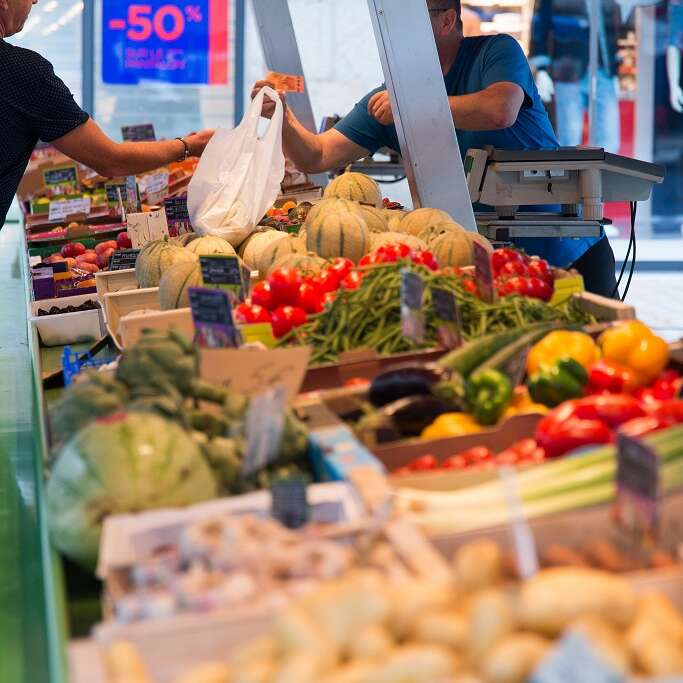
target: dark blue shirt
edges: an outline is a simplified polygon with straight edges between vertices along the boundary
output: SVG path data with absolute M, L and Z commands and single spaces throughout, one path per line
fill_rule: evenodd
M 539 95 L 526 57 L 517 41 L 509 35 L 501 34 L 493 36 L 480 36 L 463 39 L 454 63 L 445 77 L 446 90 L 449 97 L 476 93 L 498 82 L 511 82 L 520 86 L 524 93 L 524 101 L 515 124 L 505 129 L 486 131 L 468 131 L 455 129 L 463 158 L 468 149 L 491 145 L 495 148 L 513 150 L 536 149 L 554 149 L 558 147 L 557 139 Z M 395 126 L 381 124 L 368 113 L 368 102 L 372 96 L 387 87 L 381 86 L 365 96 L 335 128 L 350 140 L 373 153 L 385 146 L 400 153 L 400 147 Z M 538 254 L 558 267 L 566 267 L 583 255 L 597 240 L 593 238 L 524 238 L 515 240 L 516 244 L 531 254 Z

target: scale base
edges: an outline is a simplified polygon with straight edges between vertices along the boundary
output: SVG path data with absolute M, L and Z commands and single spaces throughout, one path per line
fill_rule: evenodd
M 608 218 L 601 221 L 590 221 L 574 217 L 567 217 L 550 213 L 517 213 L 513 219 L 503 219 L 492 213 L 477 213 L 475 216 L 479 232 L 492 241 L 509 241 L 514 238 L 523 238 L 532 237 L 537 238 L 580 237 L 600 237 L 603 233 L 604 226 L 612 223 Z

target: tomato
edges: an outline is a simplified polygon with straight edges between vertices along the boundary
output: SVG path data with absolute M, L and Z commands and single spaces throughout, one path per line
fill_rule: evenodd
M 526 458 L 532 455 L 538 447 L 536 440 L 532 438 L 525 438 L 513 444 L 508 450 L 513 450 L 519 454 L 521 458 Z
M 124 231 L 119 233 L 116 240 L 119 248 L 122 249 L 132 249 L 132 242 L 127 232 Z
M 241 303 L 234 311 L 235 320 L 239 323 L 244 324 L 267 323 L 271 321 L 271 316 L 268 310 L 259 305 L 245 303 Z
M 534 277 L 538 277 L 551 285 L 554 280 L 552 270 L 548 262 L 542 259 L 532 259 L 527 267 L 528 275 Z
M 468 467 L 468 464 L 465 458 L 461 455 L 454 455 L 446 458 L 441 466 L 445 469 L 464 469 Z
M 526 264 L 520 261 L 509 261 L 503 265 L 498 272 L 498 275 L 502 277 L 525 276 L 528 274 L 528 269 Z
M 509 466 L 518 464 L 520 461 L 520 455 L 515 451 L 511 449 L 507 449 L 495 456 L 495 464 L 502 466 Z
M 251 291 L 251 300 L 252 304 L 261 306 L 270 311 L 271 311 L 276 307 L 271 290 L 270 285 L 265 280 L 256 284 Z
M 337 293 L 335 292 L 328 292 L 324 294 L 323 298 L 323 302 L 324 306 L 327 306 L 331 304 L 335 301 Z
M 370 253 L 372 254 L 367 254 L 361 258 L 358 265 L 361 267 L 369 267 L 377 265 L 382 262 L 379 256 L 375 253 Z
M 86 246 L 79 242 L 75 242 L 64 245 L 61 249 L 61 256 L 65 258 L 68 257 L 77 257 L 82 255 L 86 253 Z
M 300 274 L 295 269 L 286 267 L 274 270 L 269 276 L 267 280 L 272 293 L 274 304 L 278 306 L 293 305 L 297 300 L 300 286 L 302 282 Z
M 424 455 L 417 458 L 411 462 L 408 466 L 410 470 L 415 471 L 423 471 L 434 470 L 438 468 L 438 462 L 434 455 Z
M 492 255 L 492 265 L 495 274 L 499 273 L 505 264 L 509 262 L 519 262 L 524 263 L 527 261 L 527 257 L 519 251 L 509 248 L 502 248 L 494 251 Z
M 340 285 L 342 289 L 350 290 L 354 290 L 358 289 L 361 285 L 363 280 L 363 275 L 358 271 L 353 270 L 341 281 Z
M 428 251 L 424 250 L 418 250 L 413 252 L 411 256 L 411 260 L 416 264 L 422 265 L 433 271 L 438 270 L 438 263 L 436 259 L 432 253 Z
M 410 246 L 404 243 L 401 243 L 394 245 L 400 258 L 408 258 L 411 254 L 412 250 Z
M 317 285 L 309 281 L 304 281 L 299 288 L 299 294 L 297 300 L 297 306 L 301 308 L 305 311 L 310 314 L 318 313 L 322 311 L 324 307 L 323 300 L 323 293 Z
M 476 446 L 465 451 L 460 454 L 468 464 L 473 464 L 486 461 L 493 458 L 493 453 L 489 448 L 482 446 Z
M 340 282 L 350 274 L 354 267 L 354 264 L 350 259 L 342 257 L 338 257 L 333 259 L 328 267 L 328 269 L 336 275 L 339 282 Z
M 549 283 L 542 279 L 537 277 L 532 277 L 527 279 L 527 286 L 528 292 L 527 296 L 545 301 L 548 301 L 552 298 L 553 290 Z
M 302 308 L 290 306 L 281 306 L 272 313 L 272 321 L 273 335 L 278 339 L 283 337 L 293 330 L 295 327 L 299 327 L 307 322 L 308 317 L 306 313 Z
M 111 249 L 111 250 L 116 251 L 118 248 L 118 242 L 115 240 L 110 240 L 96 244 L 95 249 L 94 249 L 97 255 L 100 255 L 105 252 Z
M 309 280 L 318 290 L 323 295 L 328 292 L 335 292 L 339 287 L 339 280 L 337 274 L 330 270 L 324 270 L 315 276 L 312 276 Z
M 402 257 L 398 248 L 398 245 L 393 244 L 389 244 L 380 247 L 374 252 L 380 263 L 394 263 L 399 261 Z
M 401 477 L 409 476 L 413 474 L 412 470 L 408 467 L 402 467 L 397 469 L 392 472 L 392 476 Z
M 463 287 L 466 292 L 476 295 L 478 295 L 478 287 L 476 283 L 473 279 L 469 278 L 464 278 L 462 282 Z
M 370 384 L 370 380 L 366 378 L 360 377 L 355 377 L 349 379 L 344 382 L 344 387 L 351 387 L 366 386 Z

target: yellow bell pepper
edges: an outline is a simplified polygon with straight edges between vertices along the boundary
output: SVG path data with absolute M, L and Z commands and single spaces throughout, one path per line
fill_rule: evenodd
M 600 358 L 600 350 L 590 335 L 580 332 L 559 330 L 551 332 L 532 347 L 527 360 L 527 371 L 529 375 L 537 373 L 543 365 L 550 365 L 563 358 L 572 358 L 586 368 Z
M 635 376 L 635 383 L 639 386 L 649 385 L 662 372 L 669 362 L 669 347 L 666 341 L 654 334 L 648 326 L 639 321 L 630 321 L 616 326 L 604 332 L 600 337 L 598 341 L 605 359 L 621 365 L 632 371 Z
M 502 415 L 501 422 L 516 415 L 533 414 L 548 414 L 549 408 L 542 404 L 537 403 L 532 400 L 526 386 L 522 385 L 515 388 L 511 402 Z
M 470 415 L 463 413 L 445 413 L 437 418 L 432 424 L 423 430 L 420 438 L 427 439 L 435 439 L 462 436 L 479 432 L 483 429 Z

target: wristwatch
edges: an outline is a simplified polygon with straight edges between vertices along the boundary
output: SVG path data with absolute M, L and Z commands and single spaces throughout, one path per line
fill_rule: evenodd
M 178 160 L 180 161 L 184 161 L 188 159 L 191 155 L 189 146 L 185 138 L 179 136 L 179 137 L 174 138 L 176 139 L 182 142 L 182 143 L 184 147 L 184 152 L 183 156 Z

